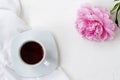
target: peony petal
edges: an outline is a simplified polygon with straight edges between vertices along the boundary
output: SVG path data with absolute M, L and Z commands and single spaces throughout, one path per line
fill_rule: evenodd
M 90 40 L 97 41 L 105 41 L 113 39 L 113 38 L 115 35 L 115 31 L 118 29 L 116 24 L 111 20 L 111 16 L 109 11 L 107 9 L 100 7 L 95 7 L 86 5 L 86 6 L 81 7 L 78 12 L 78 16 L 76 22 L 76 27 L 79 33 L 81 34 L 83 38 Z

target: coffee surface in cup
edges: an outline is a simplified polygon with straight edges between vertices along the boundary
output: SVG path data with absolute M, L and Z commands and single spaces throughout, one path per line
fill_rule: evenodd
M 22 59 L 25 63 L 33 65 L 36 64 L 42 60 L 44 55 L 44 51 L 42 46 L 40 46 L 42 45 L 34 41 L 28 41 L 30 42 L 26 42 L 25 45 L 24 43 L 20 50 L 20 55 Z

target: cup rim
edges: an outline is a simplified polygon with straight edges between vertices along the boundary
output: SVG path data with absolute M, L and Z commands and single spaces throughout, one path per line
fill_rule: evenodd
M 44 61 L 46 54 L 46 50 L 43 44 L 41 44 L 43 43 L 38 41 L 32 40 L 27 40 L 29 41 L 24 41 L 21 45 L 19 49 L 19 57 L 21 61 L 21 63 L 22 61 L 24 65 L 32 67 L 35 67 L 39 65 Z M 43 54 L 44 54 L 42 59 L 38 62 L 34 64 L 30 64 L 26 62 L 22 59 L 20 55 L 20 51 L 23 45 L 29 42 L 33 42 L 37 43 L 41 46 L 43 50 Z

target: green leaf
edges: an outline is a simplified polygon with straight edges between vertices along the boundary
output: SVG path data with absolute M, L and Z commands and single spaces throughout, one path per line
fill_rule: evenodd
M 116 4 L 115 5 L 111 10 L 110 13 L 111 11 L 111 13 L 115 10 L 120 6 L 120 2 Z
M 116 12 L 116 18 L 115 22 L 117 25 L 118 26 L 119 26 L 118 21 L 118 13 L 120 9 L 120 4 Z
M 120 1 L 118 0 L 113 0 L 116 1 Z

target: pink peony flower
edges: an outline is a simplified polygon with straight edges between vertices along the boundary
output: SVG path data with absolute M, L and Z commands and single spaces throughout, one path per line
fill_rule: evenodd
M 111 16 L 109 11 L 104 8 L 100 7 L 96 7 L 90 6 L 86 5 L 88 6 L 83 6 L 79 9 L 78 14 L 78 16 L 76 22 L 76 27 L 78 31 L 82 36 L 84 38 L 89 39 L 87 40 L 98 41 L 105 41 L 113 39 L 113 38 L 115 34 L 116 29 L 117 31 L 117 25 L 112 21 Z

